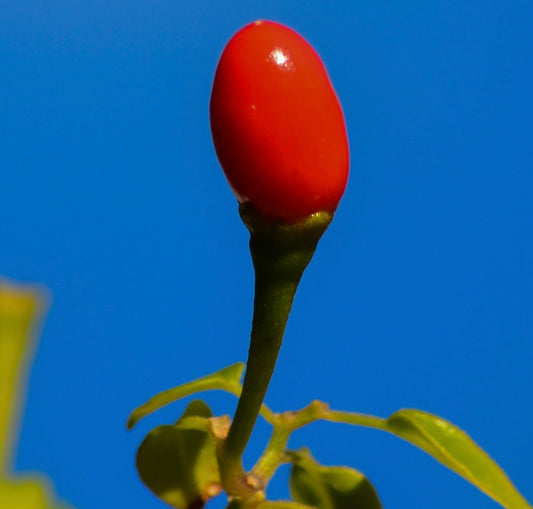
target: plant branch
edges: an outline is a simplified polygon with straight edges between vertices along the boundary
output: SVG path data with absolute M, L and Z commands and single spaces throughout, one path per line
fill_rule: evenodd
M 255 289 L 254 312 L 248 361 L 241 396 L 227 437 L 220 450 L 219 463 L 224 488 L 230 496 L 246 497 L 251 493 L 257 492 L 257 488 L 249 486 L 242 464 L 242 456 L 252 431 L 273 372 L 296 290 L 302 275 L 313 255 L 318 241 L 332 219 L 332 214 L 326 212 L 314 214 L 302 222 L 289 225 L 267 219 L 258 213 L 249 205 L 241 205 L 240 210 L 241 216 L 250 233 L 250 249 L 255 271 Z

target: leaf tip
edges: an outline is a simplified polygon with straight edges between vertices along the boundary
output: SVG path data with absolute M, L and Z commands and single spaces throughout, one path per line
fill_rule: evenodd
M 133 429 L 137 423 L 139 419 L 136 415 L 134 411 L 128 418 L 126 424 L 126 429 L 129 431 Z

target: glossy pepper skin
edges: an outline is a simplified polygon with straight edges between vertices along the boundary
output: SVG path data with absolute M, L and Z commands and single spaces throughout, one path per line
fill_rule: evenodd
M 249 202 L 266 217 L 288 223 L 297 222 L 318 211 L 335 211 L 347 184 L 349 164 L 348 142 L 342 109 L 321 59 L 311 46 L 296 32 L 280 24 L 267 21 L 256 21 L 237 32 L 224 49 L 215 74 L 210 104 L 211 128 L 215 149 L 221 165 L 230 184 L 240 202 Z

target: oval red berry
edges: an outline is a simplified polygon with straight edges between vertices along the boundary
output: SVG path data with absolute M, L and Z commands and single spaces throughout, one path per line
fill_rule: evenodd
M 265 21 L 258 21 L 245 27 L 235 34 L 224 49 L 215 74 L 210 105 L 211 129 L 216 152 L 229 183 L 241 202 L 248 201 L 258 210 L 269 217 L 291 222 L 300 220 L 316 212 L 335 210 L 345 189 L 348 176 L 349 158 L 347 135 L 342 110 L 323 63 L 317 53 L 299 34 L 281 24 Z

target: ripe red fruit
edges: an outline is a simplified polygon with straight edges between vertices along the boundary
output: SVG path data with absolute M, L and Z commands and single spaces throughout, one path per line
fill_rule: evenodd
M 221 165 L 230 184 L 240 202 L 248 201 L 259 211 L 269 217 L 288 222 L 296 222 L 318 211 L 335 211 L 347 183 L 349 162 L 348 143 L 342 110 L 323 63 L 315 51 L 299 34 L 280 24 L 267 21 L 256 21 L 237 32 L 224 49 L 215 74 L 210 105 L 211 128 L 215 149 Z

